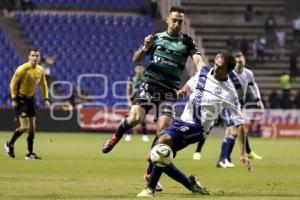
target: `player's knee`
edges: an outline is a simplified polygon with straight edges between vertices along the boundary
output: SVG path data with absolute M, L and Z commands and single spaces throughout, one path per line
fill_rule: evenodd
M 22 134 L 24 132 L 28 132 L 29 130 L 29 126 L 25 125 L 24 125 L 20 127 L 19 126 L 19 130 Z
M 34 124 L 30 124 L 30 126 L 28 128 L 28 133 L 31 134 L 31 133 L 34 134 L 35 130 L 35 125 Z
M 143 118 L 142 117 L 139 113 L 132 113 L 128 116 L 127 120 L 128 124 L 132 126 L 134 126 L 138 124 L 142 121 Z
M 35 132 L 35 128 L 29 128 L 28 131 L 29 134 L 34 134 Z
M 163 117 L 162 119 L 161 117 L 157 123 L 157 135 L 158 135 L 166 128 L 171 125 L 171 124 L 173 120 L 172 118 L 168 117 Z
M 157 142 L 159 144 L 166 144 L 170 146 L 172 145 L 172 140 L 171 136 L 167 134 L 162 134 L 164 135 L 159 136 L 159 138 Z

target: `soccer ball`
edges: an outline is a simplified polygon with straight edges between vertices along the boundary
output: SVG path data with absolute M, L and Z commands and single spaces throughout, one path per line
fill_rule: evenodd
M 150 158 L 153 163 L 159 167 L 165 167 L 170 164 L 171 164 L 173 157 L 173 153 L 171 147 L 165 144 L 156 144 L 152 149 L 150 153 Z

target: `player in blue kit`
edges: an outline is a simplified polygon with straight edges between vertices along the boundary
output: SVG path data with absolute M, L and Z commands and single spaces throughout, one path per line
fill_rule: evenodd
M 179 91 L 179 94 L 185 94 L 188 88 L 192 88 L 193 93 L 191 94 L 188 102 L 185 107 L 183 114 L 181 116 L 180 120 L 175 120 L 168 128 L 164 129 L 156 139 L 155 144 L 166 144 L 170 146 L 175 156 L 177 152 L 191 144 L 204 140 L 214 125 L 214 122 L 225 107 L 231 111 L 232 115 L 232 119 L 237 129 L 241 145 L 240 161 L 246 165 L 249 170 L 251 170 L 251 166 L 245 150 L 245 134 L 242 130 L 244 121 L 241 111 L 238 99 L 238 96 L 233 84 L 228 77 L 229 73 L 235 68 L 235 61 L 232 55 L 228 53 L 220 53 L 216 55 L 213 68 L 206 67 L 202 67 L 190 81 L 187 82 L 188 86 Z M 154 196 L 156 185 L 158 182 L 162 173 L 165 173 L 170 177 L 183 185 L 192 192 L 204 195 L 208 195 L 209 193 L 200 183 L 196 176 L 187 176 L 182 172 L 172 163 L 165 167 L 152 166 L 150 178 L 146 188 L 136 196 L 141 197 L 150 197 Z
M 248 87 L 250 88 L 253 95 L 257 102 L 256 103 L 257 107 L 264 109 L 264 106 L 261 100 L 261 96 L 257 85 L 254 78 L 253 72 L 249 69 L 245 67 L 246 61 L 245 63 L 245 58 L 241 50 L 234 53 L 236 64 L 234 70 L 230 73 L 229 77 L 233 83 L 237 92 L 238 96 L 241 106 L 245 104 Z M 234 146 L 236 138 L 236 132 L 233 121 L 231 119 L 231 114 L 228 109 L 224 109 L 221 116 L 226 126 L 226 135 L 222 143 L 220 156 L 217 163 L 217 167 L 226 168 L 230 168 L 235 167 L 231 160 L 230 156 Z M 258 155 L 253 151 L 252 152 L 247 136 L 246 139 L 246 151 L 248 155 L 248 158 L 260 160 L 263 158 Z M 196 152 L 194 154 L 193 159 L 199 160 L 201 156 L 200 152 L 205 140 L 199 142 L 197 146 Z

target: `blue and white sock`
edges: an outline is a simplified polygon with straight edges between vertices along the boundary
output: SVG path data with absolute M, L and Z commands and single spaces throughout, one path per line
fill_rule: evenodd
M 231 163 L 231 154 L 235 144 L 236 138 L 237 136 L 233 134 L 229 134 L 227 138 L 227 148 L 226 157 Z

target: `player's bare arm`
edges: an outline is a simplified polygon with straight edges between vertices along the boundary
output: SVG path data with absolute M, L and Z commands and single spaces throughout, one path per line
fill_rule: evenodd
M 144 39 L 144 45 L 134 53 L 133 58 L 133 63 L 136 65 L 140 64 L 144 57 L 145 57 L 146 53 L 151 46 L 152 46 L 154 39 L 154 35 L 151 34 L 151 35 L 146 36 Z
M 192 57 L 193 62 L 195 65 L 197 70 L 199 70 L 204 66 L 206 65 L 201 55 L 199 54 L 193 54 Z
M 246 151 L 246 134 L 243 128 L 243 124 L 239 124 L 241 125 L 236 126 L 236 130 L 239 138 L 240 148 L 240 160 L 247 168 L 251 173 L 252 169 L 250 161 L 247 156 Z
M 44 72 L 43 73 L 42 78 L 40 82 L 40 85 L 44 99 L 44 105 L 46 108 L 50 108 L 49 97 L 48 91 L 48 87 L 46 79 Z
M 17 87 L 19 83 L 20 79 L 20 76 L 18 72 L 15 72 L 15 73 L 12 78 L 10 85 L 10 89 L 12 101 L 12 105 L 15 109 L 17 106 L 16 96 L 17 94 Z
M 183 98 L 190 95 L 192 91 L 191 90 L 190 88 L 186 83 L 181 89 L 177 91 L 177 98 Z

